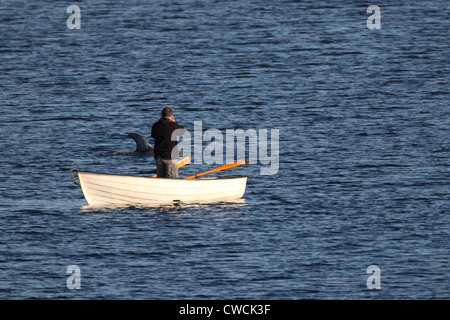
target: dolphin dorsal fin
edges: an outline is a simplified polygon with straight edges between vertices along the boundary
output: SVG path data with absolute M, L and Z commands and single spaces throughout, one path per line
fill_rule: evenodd
M 135 141 L 136 145 L 136 149 L 135 152 L 145 152 L 151 150 L 153 150 L 153 146 L 150 145 L 146 139 L 142 136 L 136 133 L 129 133 L 127 137 L 130 138 L 131 138 Z

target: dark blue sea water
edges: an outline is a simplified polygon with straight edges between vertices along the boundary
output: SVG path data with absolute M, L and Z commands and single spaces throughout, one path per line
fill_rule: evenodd
M 447 1 L 279 1 L 259 0 L 203 1 L 141 0 L 119 1 L 27 1 L 0 1 L 0 153 L 0 299 L 449 299 L 450 115 L 449 100 L 449 7 Z M 260 175 L 261 164 L 247 165 L 217 175 L 240 174 L 249 176 L 244 202 L 195 205 L 180 204 L 156 207 L 88 208 L 79 187 L 73 184 L 69 169 L 141 175 L 154 174 L 156 165 L 151 157 L 113 156 L 114 152 L 134 151 L 134 142 L 125 135 L 134 131 L 150 139 L 150 131 L 163 106 L 172 106 L 177 121 L 192 131 L 194 121 L 203 121 L 203 129 L 280 129 L 279 170 L 276 175 Z M 81 29 L 68 29 L 66 8 L 73 3 L 81 8 Z M 68 289 L 66 269 L 73 264 L 81 269 L 81 289 Z M 368 5 L 381 7 L 381 29 L 367 29 Z M 368 289 L 366 268 L 371 265 L 379 265 L 381 289 Z M 209 169 L 215 166 L 191 164 L 180 169 L 180 177 Z

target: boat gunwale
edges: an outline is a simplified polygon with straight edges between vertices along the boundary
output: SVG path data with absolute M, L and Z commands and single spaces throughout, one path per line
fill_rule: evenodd
M 137 176 L 129 174 L 106 173 L 101 173 L 97 172 L 74 169 L 73 169 L 75 172 L 80 173 L 84 173 L 100 175 L 112 176 L 121 177 L 142 178 L 146 179 L 169 180 L 175 180 L 173 181 L 181 180 L 185 181 L 212 180 L 222 180 L 233 179 L 248 178 L 248 176 L 241 175 L 235 176 L 237 175 L 234 176 L 204 177 L 203 178 L 199 177 L 190 179 L 178 178 L 174 179 L 170 178 L 161 178 L 149 176 Z

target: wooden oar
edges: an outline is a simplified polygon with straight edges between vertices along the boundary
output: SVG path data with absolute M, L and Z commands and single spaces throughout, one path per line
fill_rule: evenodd
M 180 168 L 184 166 L 185 165 L 189 164 L 191 161 L 191 157 L 189 156 L 187 156 L 183 158 L 178 161 L 178 168 Z M 156 174 L 151 177 L 157 177 L 157 174 Z
M 199 176 L 204 175 L 209 173 L 221 171 L 229 169 L 243 165 L 247 164 L 247 162 L 245 159 L 241 159 L 236 161 L 235 162 L 222 165 L 210 170 L 192 175 L 184 178 L 182 179 L 187 179 L 196 178 Z

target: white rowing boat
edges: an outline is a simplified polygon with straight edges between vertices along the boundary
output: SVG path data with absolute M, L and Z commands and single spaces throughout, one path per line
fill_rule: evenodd
M 242 198 L 245 192 L 247 177 L 243 176 L 221 177 L 186 179 L 174 179 L 124 175 L 97 173 L 72 169 L 73 181 L 80 186 L 87 203 L 90 205 L 123 205 L 164 203 L 177 201 L 188 202 L 206 202 L 227 201 Z M 75 180 L 74 172 L 77 172 L 79 181 Z

